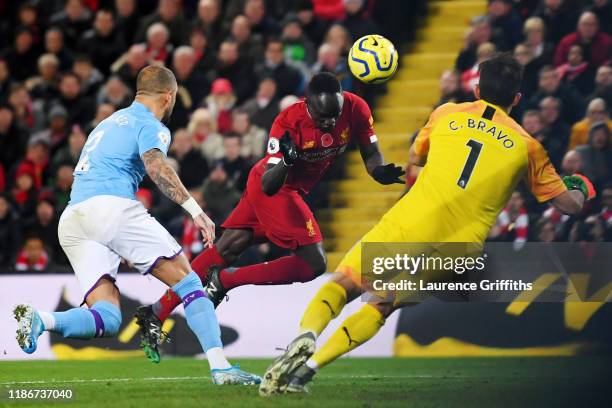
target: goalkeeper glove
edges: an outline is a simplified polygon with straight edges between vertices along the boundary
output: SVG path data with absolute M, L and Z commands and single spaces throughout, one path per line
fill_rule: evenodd
M 297 150 L 296 146 L 291 137 L 288 131 L 286 131 L 279 141 L 279 150 L 283 156 L 283 160 L 284 164 L 288 166 L 292 166 L 297 158 Z
M 385 165 L 381 165 L 375 168 L 372 173 L 372 177 L 379 183 L 385 185 L 394 184 L 392 183 L 406 184 L 399 177 L 405 174 L 404 170 L 400 167 L 392 163 L 390 163 Z
M 564 176 L 562 179 L 568 190 L 578 190 L 582 192 L 586 200 L 590 200 L 596 196 L 595 190 L 590 180 L 585 176 L 578 173 L 570 176 Z

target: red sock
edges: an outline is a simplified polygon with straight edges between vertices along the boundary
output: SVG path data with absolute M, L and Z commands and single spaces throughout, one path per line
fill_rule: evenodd
M 209 267 L 213 265 L 219 265 L 222 267 L 228 266 L 226 262 L 219 253 L 215 245 L 200 253 L 197 257 L 192 260 L 191 265 L 192 268 L 200 278 L 203 282 L 208 274 Z
M 192 261 L 191 266 L 192 268 L 203 282 L 207 275 L 209 267 L 213 265 L 220 265 L 225 268 L 226 263 L 217 250 L 216 246 L 207 249 L 200 254 Z M 153 313 L 163 322 L 182 301 L 170 288 L 164 294 L 157 302 L 153 304 Z
M 296 282 L 306 282 L 315 278 L 315 273 L 308 263 L 300 257 L 296 255 L 290 255 L 268 262 L 237 268 L 229 268 L 222 270 L 220 276 L 223 287 L 227 290 L 247 284 L 264 285 L 273 285 L 288 284 Z

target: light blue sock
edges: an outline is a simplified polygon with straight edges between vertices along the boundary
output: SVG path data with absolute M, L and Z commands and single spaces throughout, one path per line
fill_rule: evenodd
M 114 305 L 105 301 L 98 301 L 90 308 L 75 308 L 62 312 L 53 312 L 52 314 L 55 319 L 55 326 L 53 331 L 61 333 L 64 337 L 86 339 L 97 337 L 109 337 L 114 336 L 118 332 L 122 319 L 120 310 Z
M 190 328 L 196 335 L 202 347 L 205 352 L 214 347 L 222 347 L 220 327 L 215 313 L 213 303 L 205 296 L 203 287 L 200 279 L 196 273 L 193 271 L 171 288 L 182 299 L 184 307 L 187 322 Z

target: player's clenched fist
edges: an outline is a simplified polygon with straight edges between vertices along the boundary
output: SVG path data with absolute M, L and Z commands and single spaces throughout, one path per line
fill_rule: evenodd
M 291 137 L 287 130 L 279 140 L 279 150 L 283 156 L 284 163 L 288 166 L 292 166 L 297 158 L 297 150 L 296 146 Z
M 400 167 L 392 163 L 388 164 L 379 166 L 374 169 L 372 173 L 372 177 L 379 183 L 385 185 L 394 184 L 392 183 L 404 184 L 405 182 L 399 178 L 405 174 L 404 170 Z
M 582 192 L 585 198 L 585 200 L 589 200 L 595 197 L 596 193 L 594 188 L 590 180 L 585 176 L 581 174 L 576 174 L 569 176 L 564 176 L 563 181 L 566 186 L 569 190 L 578 190 Z

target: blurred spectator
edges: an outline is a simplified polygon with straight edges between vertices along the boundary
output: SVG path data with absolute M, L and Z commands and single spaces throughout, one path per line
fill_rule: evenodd
M 369 15 L 368 10 L 368 2 L 365 0 L 344 0 L 345 14 L 346 15 L 342 23 L 344 27 L 348 30 L 353 40 L 356 40 L 368 34 L 378 33 L 379 31 L 378 27 Z
M 588 177 L 592 180 L 595 186 L 600 186 L 612 177 L 612 151 L 610 147 L 610 142 L 612 133 L 606 123 L 600 122 L 592 125 L 589 131 L 589 139 L 588 144 L 576 147 L 576 151 L 581 155 L 585 174 Z
M 160 23 L 155 23 L 150 25 L 146 33 L 146 47 L 145 51 L 147 62 L 150 64 L 158 63 L 164 65 L 168 62 L 172 51 L 172 45 L 169 41 L 170 37 L 170 32 L 164 24 Z M 162 0 L 165 1 L 176 1 L 174 0 Z
M 250 22 L 251 29 L 254 33 L 258 33 L 265 37 L 277 35 L 280 33 L 280 28 L 278 23 L 273 19 L 267 16 L 265 7 L 264 0 L 246 0 L 244 4 L 244 14 Z
M 566 35 L 561 41 L 557 47 L 555 55 L 555 65 L 559 66 L 567 61 L 570 48 L 573 44 L 578 44 L 583 46 L 590 51 L 584 58 L 594 66 L 598 67 L 608 61 L 612 58 L 612 36 L 604 32 L 600 31 L 598 19 L 594 13 L 586 11 L 580 17 L 576 32 Z
M 59 259 L 62 251 L 59 241 L 57 230 L 58 225 L 58 220 L 55 209 L 56 202 L 52 192 L 49 190 L 44 190 L 39 193 L 35 217 L 31 219 L 24 224 L 24 236 L 30 236 L 34 235 L 41 238 L 47 249 L 51 258 L 55 260 Z
M 237 15 L 232 22 L 230 33 L 232 38 L 238 43 L 240 58 L 248 64 L 259 63 L 263 53 L 263 40 L 261 35 L 257 33 L 252 33 L 249 20 L 243 15 Z
M 343 90 L 348 91 L 352 91 L 353 76 L 349 71 L 346 59 L 340 57 L 340 50 L 335 45 L 324 43 L 319 47 L 318 52 L 317 62 L 313 65 L 312 70 L 313 75 L 320 72 L 329 72 L 334 74 L 340 82 Z
M 64 210 L 70 200 L 70 195 L 71 189 L 74 179 L 73 173 L 75 168 L 69 164 L 62 164 L 57 169 L 55 175 L 53 187 L 53 194 L 56 200 L 56 213 L 59 214 Z
M 211 93 L 205 100 L 205 104 L 216 123 L 216 128 L 219 133 L 223 134 L 229 132 L 231 129 L 231 112 L 237 101 L 231 82 L 224 78 L 217 78 L 212 84 Z
M 606 228 L 609 230 L 612 229 L 612 184 L 609 183 L 603 187 L 601 191 L 601 206 L 602 208 L 600 214 L 606 224 Z
M 266 131 L 254 125 L 252 125 L 248 113 L 241 110 L 237 110 L 233 112 L 232 131 L 240 137 L 241 143 L 241 148 L 240 155 L 247 160 L 251 162 L 258 160 L 264 156 L 268 137 L 268 135 Z
M 252 67 L 241 60 L 239 56 L 238 45 L 236 41 L 227 39 L 223 41 L 220 46 L 218 54 L 218 62 L 214 74 L 216 78 L 224 78 L 228 80 L 233 87 L 233 92 L 239 102 L 242 102 L 251 96 L 254 92 L 256 81 Z
M 62 164 L 68 164 L 75 167 L 78 162 L 82 149 L 86 142 L 87 136 L 78 125 L 73 125 L 69 136 L 68 137 L 68 145 L 60 149 L 53 157 L 51 165 L 52 167 L 52 172 Z
M 219 0 L 200 0 L 198 4 L 197 15 L 195 20 L 193 26 L 201 29 L 205 34 L 209 42 L 212 49 L 216 49 L 225 37 L 225 30 L 223 26 L 223 22 L 221 16 L 221 6 Z
M 4 59 L 0 57 L 0 103 L 4 102 L 8 97 L 9 89 L 13 82 L 14 82 L 10 75 L 9 68 L 7 63 Z
M 30 78 L 24 83 L 29 90 L 33 99 L 42 99 L 44 103 L 58 96 L 59 62 L 58 58 L 54 54 L 49 53 L 41 55 L 39 58 L 37 66 L 39 75 Z
M 435 104 L 436 107 L 449 102 L 456 103 L 460 103 L 468 101 L 470 99 L 469 94 L 462 90 L 460 80 L 460 74 L 454 70 L 447 69 L 442 74 L 440 78 L 440 93 L 441 95 L 439 101 Z
M 523 93 L 522 99 L 524 98 L 527 100 L 535 93 L 538 87 L 538 73 L 540 68 L 534 57 L 532 48 L 525 44 L 519 44 L 515 47 L 514 56 L 523 68 L 523 78 L 521 87 L 522 95 Z
M 477 59 L 475 64 L 469 69 L 465 71 L 461 74 L 461 84 L 463 91 L 469 94 L 469 95 L 473 94 L 474 85 L 478 84 L 480 72 L 479 71 L 479 65 L 485 60 L 492 56 L 496 51 L 495 44 L 488 42 L 479 45 L 477 51 Z
M 521 39 L 522 23 L 522 19 L 514 8 L 512 0 L 489 0 L 488 9 L 488 15 L 495 39 L 494 43 L 499 50 L 503 51 L 512 50 Z
M 202 238 L 201 231 L 194 223 L 192 217 L 184 215 L 183 220 L 182 242 L 184 255 L 190 260 L 201 252 L 204 248 Z M 206 203 L 204 200 L 202 191 L 199 189 L 193 189 L 188 192 L 196 201 L 201 208 L 206 209 Z
M 104 103 L 97 105 L 96 113 L 93 119 L 90 123 L 85 130 L 85 134 L 90 134 L 96 126 L 105 119 L 112 115 L 116 110 L 115 105 L 108 103 Z
M 90 57 L 86 55 L 81 55 L 76 57 L 73 67 L 73 72 L 78 75 L 81 81 L 82 94 L 88 97 L 95 97 L 97 94 L 100 87 L 104 81 L 104 75 L 95 67 L 93 65 Z
M 147 58 L 146 47 L 141 44 L 137 44 L 131 46 L 124 58 L 120 58 L 115 64 L 116 68 L 114 71 L 131 90 L 135 92 L 136 86 L 136 78 L 141 69 L 147 65 Z
M 50 145 L 51 155 L 66 145 L 68 137 L 67 111 L 61 106 L 58 105 L 51 108 L 48 115 L 48 127 L 32 135 L 31 140 L 43 140 Z
M 34 3 L 25 2 L 25 3 L 20 5 L 17 15 L 18 24 L 17 25 L 28 29 L 32 34 L 34 47 L 39 49 L 42 43 L 43 27 L 43 22 L 40 20 L 38 11 Z
M 577 15 L 571 1 L 567 0 L 544 0 L 541 5 L 536 11 L 534 15 L 542 18 L 545 23 L 547 29 L 546 36 L 547 41 L 553 44 L 558 44 L 561 39 L 566 35 L 572 32 L 575 28 L 577 20 Z
M 112 11 L 108 9 L 101 9 L 96 12 L 93 28 L 84 33 L 80 38 L 77 49 L 81 52 L 90 56 L 93 65 L 101 72 L 105 75 L 108 75 L 111 65 L 120 55 L 125 46 L 122 38 L 117 31 L 115 25 L 115 19 Z
M 232 132 L 223 137 L 223 147 L 224 155 L 220 162 L 224 170 L 227 174 L 227 181 L 232 187 L 236 187 L 241 193 L 246 188 L 246 184 L 251 165 L 245 158 L 241 156 L 242 146 L 242 141 L 240 135 Z
M 314 7 L 315 15 L 323 19 L 330 20 L 339 20 L 343 18 L 345 13 L 344 7 L 343 0 L 312 0 Z
M 33 43 L 33 36 L 29 29 L 25 28 L 19 28 L 15 34 L 14 45 L 0 54 L 0 57 L 6 61 L 11 70 L 11 74 L 13 78 L 19 81 L 22 81 L 36 74 L 36 70 L 38 55 Z
M 208 109 L 200 108 L 194 111 L 190 119 L 187 129 L 192 136 L 194 145 L 200 150 L 209 164 L 212 164 L 222 157 L 223 153 L 223 139 L 217 132 L 216 119 Z
M 25 128 L 33 128 L 37 126 L 41 120 L 37 120 L 33 107 L 32 100 L 28 91 L 25 85 L 21 83 L 13 83 L 9 91 L 8 103 L 12 106 L 15 115 L 15 119 L 19 124 Z
M 470 23 L 470 27 L 466 33 L 463 47 L 456 59 L 455 63 L 455 67 L 459 72 L 463 72 L 473 67 L 477 59 L 477 50 L 480 45 L 491 41 L 492 35 L 492 29 L 488 17 L 484 16 L 480 16 L 472 19 Z
M 256 68 L 256 73 L 260 80 L 267 77 L 273 78 L 276 84 L 277 94 L 279 98 L 289 94 L 296 94 L 302 86 L 303 79 L 300 71 L 296 68 L 287 64 L 284 59 L 283 50 L 283 43 L 277 39 L 270 39 L 267 44 L 264 63 Z
M 519 191 L 515 191 L 511 196 L 506 207 L 500 213 L 497 218 L 497 224 L 490 230 L 489 237 L 498 241 L 513 242 L 513 249 L 517 251 L 523 247 L 528 238 L 529 224 L 529 217 L 525 207 L 523 197 Z
M 45 51 L 48 53 L 54 54 L 58 59 L 60 63 L 60 71 L 66 71 L 72 68 L 74 55 L 66 48 L 63 31 L 58 27 L 50 27 L 45 34 Z
M 295 103 L 299 102 L 300 100 L 297 96 L 293 95 L 287 95 L 281 99 L 279 103 L 279 107 L 280 111 L 281 111 L 294 104 Z
M 43 241 L 38 237 L 28 237 L 18 254 L 15 263 L 15 270 L 23 272 L 42 272 L 46 271 L 49 265 L 49 258 L 44 246 Z
M 542 116 L 538 110 L 529 110 L 524 113 L 522 121 L 522 126 L 528 133 L 530 135 L 541 143 L 547 152 L 552 163 L 556 168 L 560 168 L 561 161 L 565 152 L 567 141 L 561 140 L 555 135 L 545 132 Z
M 124 44 L 130 44 L 134 43 L 136 34 L 138 27 L 139 17 L 137 9 L 137 0 L 115 0 L 115 9 L 117 13 L 116 18 L 116 26 L 117 32 Z
M 97 104 L 111 104 L 118 109 L 122 109 L 130 105 L 133 98 L 132 92 L 126 85 L 120 77 L 115 75 L 108 78 L 104 86 L 101 87 L 97 97 Z
M 23 163 L 18 166 L 15 176 L 14 186 L 12 190 L 12 201 L 16 204 L 16 208 L 21 218 L 26 219 L 34 214 L 36 205 L 37 192 L 35 184 L 35 171 L 34 166 L 27 163 Z
M 590 100 L 598 98 L 602 98 L 605 102 L 607 107 L 612 107 L 612 66 L 608 65 L 603 65 L 598 68 L 595 79 L 594 92 L 590 95 L 588 99 Z
M 552 66 L 544 66 L 539 73 L 538 89 L 536 93 L 529 101 L 529 106 L 536 109 L 541 100 L 548 96 L 553 96 L 561 100 L 562 106 L 562 117 L 565 122 L 570 124 L 580 119 L 584 111 L 582 98 L 572 89 L 562 83 L 558 73 Z
M 336 23 L 330 26 L 325 37 L 325 43 L 329 43 L 338 47 L 341 51 L 341 55 L 348 56 L 350 49 L 352 45 L 353 41 L 349 32 L 345 27 L 340 24 Z
M 523 31 L 525 39 L 525 44 L 531 49 L 536 66 L 540 67 L 552 64 L 555 48 L 554 50 L 554 45 L 547 41 L 545 35 L 546 29 L 544 21 L 539 17 L 530 17 L 524 22 Z
M 556 230 L 554 222 L 548 217 L 542 217 L 536 225 L 536 240 L 539 242 L 555 242 L 557 239 Z
M 52 105 L 60 105 L 64 107 L 68 113 L 68 121 L 69 125 L 78 124 L 82 127 L 86 127 L 87 123 L 93 118 L 95 110 L 93 100 L 82 94 L 81 81 L 78 75 L 71 72 L 67 72 L 62 75 L 59 85 L 60 96 L 52 102 Z
M 203 100 L 210 88 L 210 84 L 204 73 L 195 70 L 196 62 L 195 52 L 190 46 L 180 46 L 175 51 L 173 57 L 172 68 L 177 79 L 178 89 L 175 106 L 168 127 L 173 130 L 187 125 L 189 113 L 195 109 Z
M 275 80 L 269 77 L 264 77 L 259 84 L 258 90 L 255 96 L 247 101 L 242 105 L 241 109 L 249 114 L 250 122 L 254 125 L 268 131 L 279 112 L 279 102 L 277 96 L 277 86 Z
M 209 42 L 208 38 L 202 29 L 195 27 L 192 31 L 190 37 L 190 47 L 194 50 L 196 63 L 196 67 L 195 69 L 203 73 L 213 69 L 216 64 L 216 56 L 211 44 Z
M 139 31 L 136 36 L 136 41 L 145 41 L 145 34 L 147 40 L 149 40 L 150 28 L 155 24 L 164 26 L 169 34 L 169 42 L 175 46 L 183 44 L 187 41 L 189 26 L 182 13 L 179 0 L 159 0 L 157 11 L 142 19 Z
M 588 106 L 585 117 L 581 120 L 573 125 L 571 132 L 570 140 L 568 148 L 573 149 L 579 145 L 587 144 L 589 140 L 589 132 L 593 124 L 601 122 L 606 123 L 611 130 L 612 128 L 612 122 L 605 101 L 600 98 L 591 101 Z
M 606 231 L 603 219 L 597 215 L 592 215 L 587 217 L 584 221 L 578 220 L 572 227 L 569 238 L 570 242 L 599 242 L 604 240 Z
M 211 213 L 212 218 L 217 224 L 225 220 L 231 211 L 240 199 L 241 193 L 237 188 L 234 182 L 230 181 L 227 173 L 220 162 L 213 169 L 211 173 L 204 183 L 202 189 L 204 200 Z
M 172 143 L 170 149 L 170 155 L 178 161 L 179 167 L 179 176 L 186 188 L 191 189 L 202 185 L 209 172 L 208 164 L 202 153 L 194 148 L 193 137 L 191 133 L 185 129 L 179 129 L 174 133 Z
M 545 136 L 545 140 L 555 141 L 554 145 L 550 146 L 549 155 L 552 155 L 551 160 L 557 169 L 561 163 L 561 159 L 567 149 L 570 135 L 570 127 L 560 119 L 561 107 L 561 102 L 558 98 L 550 97 L 546 97 L 540 102 L 539 107 L 540 114 L 543 122 L 544 127 L 543 132 Z
M 593 91 L 595 72 L 593 68 L 584 58 L 584 47 L 578 44 L 575 44 L 570 47 L 567 62 L 561 65 L 557 68 L 561 81 L 569 85 L 579 92 L 582 97 L 586 97 Z
M 149 211 L 151 210 L 153 206 L 153 196 L 152 191 L 146 188 L 140 188 L 136 191 L 135 196 L 136 200 L 140 202 L 148 212 Z
M 569 150 L 565 155 L 562 162 L 561 171 L 561 175 L 572 175 L 576 173 L 583 173 L 583 164 L 581 155 L 575 150 Z
M 315 57 L 315 49 L 312 43 L 304 33 L 300 22 L 296 15 L 290 13 L 283 21 L 283 27 L 281 37 L 283 44 L 283 52 L 286 60 L 297 65 L 298 66 L 307 67 L 314 63 Z
M 322 43 L 329 26 L 328 22 L 319 18 L 314 14 L 312 2 L 309 0 L 297 0 L 297 3 L 295 11 L 305 33 L 313 43 L 318 44 Z M 261 2 L 261 0 L 252 0 L 250 1 L 257 1 Z M 370 32 L 375 32 L 375 30 Z
M 29 135 L 15 120 L 15 116 L 12 107 L 7 104 L 0 104 L 0 162 L 8 173 L 16 161 L 21 159 L 25 152 L 27 142 Z
M 19 219 L 16 213 L 13 209 L 9 196 L 4 193 L 0 193 L 0 249 L 0 267 L 6 267 L 12 260 L 12 258 L 17 251 L 21 242 L 21 235 Z
M 91 27 L 92 12 L 83 4 L 83 0 L 67 0 L 63 10 L 58 12 L 51 16 L 49 24 L 53 26 L 61 27 L 64 34 L 65 42 L 68 47 L 75 49 L 78 41 L 82 34 Z

